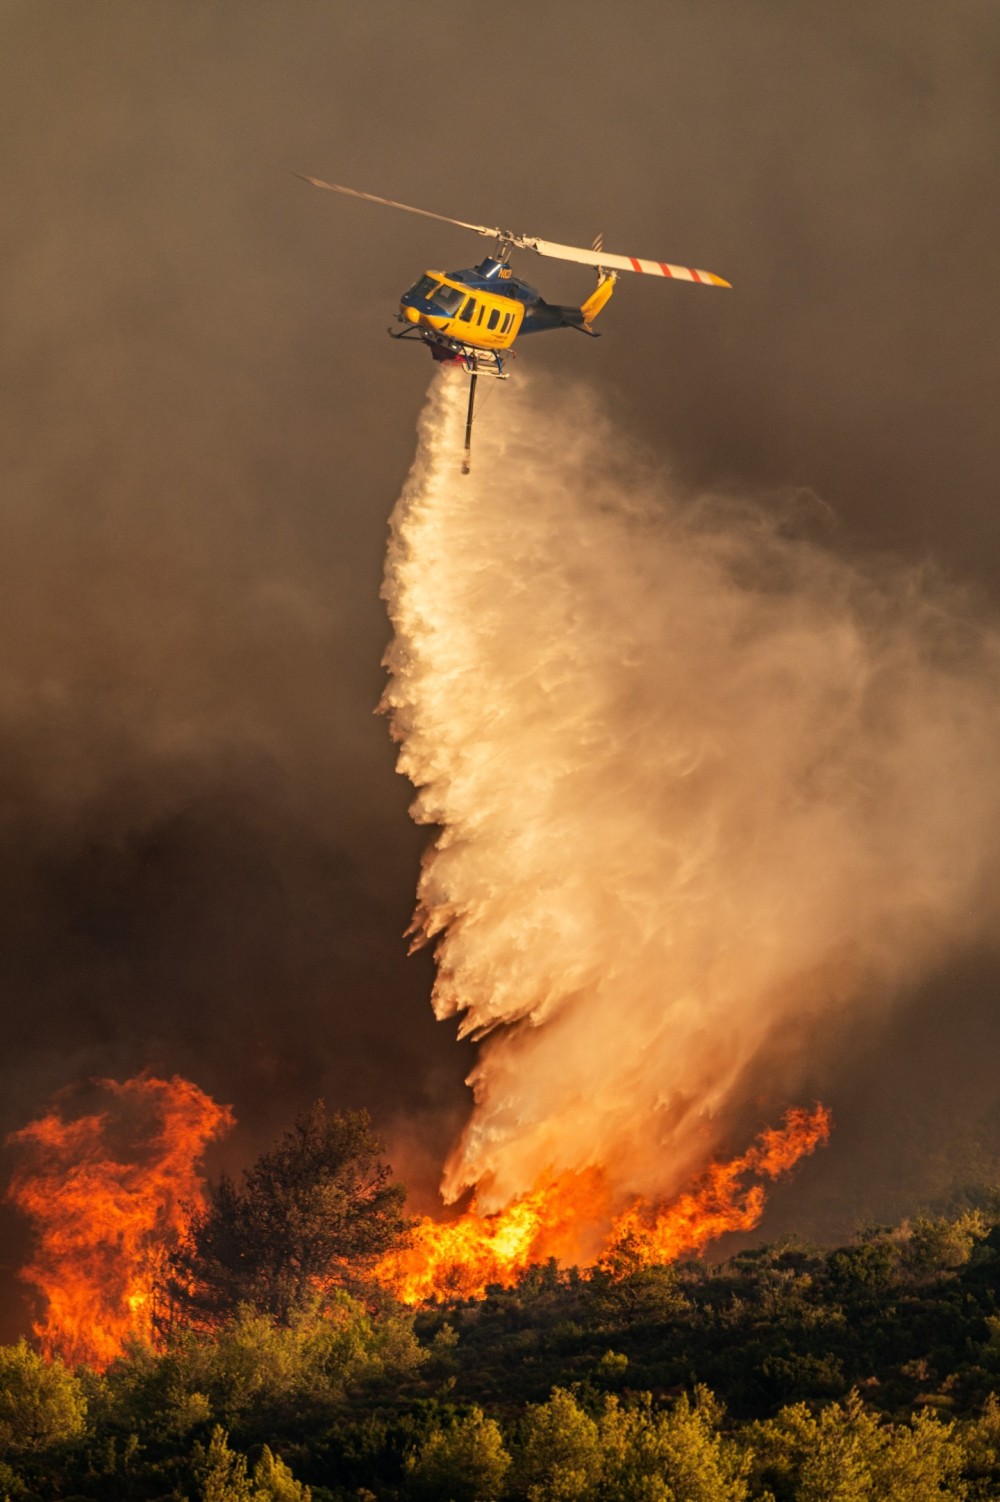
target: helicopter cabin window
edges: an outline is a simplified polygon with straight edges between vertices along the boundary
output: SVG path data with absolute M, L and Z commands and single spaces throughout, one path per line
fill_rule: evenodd
M 471 298 L 467 301 L 459 317 L 464 321 L 469 322 L 473 319 L 476 307 L 475 299 Z
M 479 307 L 478 316 L 476 322 L 477 322 L 477 326 L 482 324 L 486 309 L 485 303 Z
M 513 320 L 513 313 L 509 313 L 505 316 L 501 331 L 501 333 L 506 334 Z
M 490 314 L 488 324 L 488 328 L 493 331 L 497 326 L 500 314 L 498 309 L 493 309 Z
M 435 310 L 439 309 L 447 315 L 454 315 L 463 301 L 464 293 L 460 290 L 441 283 L 429 299 L 435 306 Z

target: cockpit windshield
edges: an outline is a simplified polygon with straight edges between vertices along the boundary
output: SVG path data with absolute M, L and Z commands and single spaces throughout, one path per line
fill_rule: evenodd
M 428 275 L 424 275 L 411 287 L 406 295 L 424 300 L 429 299 L 435 288 L 439 285 L 436 279 Z
M 430 301 L 447 314 L 455 314 L 465 298 L 464 291 L 440 283 L 437 289 L 430 297 Z

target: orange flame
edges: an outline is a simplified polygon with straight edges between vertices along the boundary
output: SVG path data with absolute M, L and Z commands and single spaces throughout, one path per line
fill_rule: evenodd
M 25 1154 L 9 1190 L 9 1199 L 35 1223 L 39 1235 L 36 1255 L 20 1276 L 37 1287 L 45 1299 L 44 1317 L 33 1327 L 45 1353 L 101 1369 L 118 1356 L 129 1338 L 153 1339 L 153 1282 L 168 1248 L 185 1232 L 192 1208 L 202 1205 L 202 1185 L 196 1166 L 209 1142 L 233 1125 L 231 1109 L 217 1105 L 195 1085 L 178 1077 L 168 1081 L 141 1075 L 124 1083 L 102 1080 L 98 1086 L 111 1097 L 106 1110 L 67 1121 L 55 1110 L 9 1137 Z
M 547 1180 L 497 1214 L 480 1217 L 474 1206 L 455 1221 L 439 1223 L 425 1216 L 416 1224 L 410 1245 L 383 1258 L 375 1275 L 405 1303 L 417 1304 L 435 1297 L 481 1298 L 492 1283 L 509 1287 L 526 1268 L 552 1257 L 578 1256 L 595 1228 L 608 1225 L 607 1187 L 599 1171 Z M 709 1241 L 729 1231 L 749 1230 L 759 1222 L 766 1198 L 762 1184 L 745 1182 L 750 1174 L 776 1179 L 829 1138 L 830 1113 L 819 1104 L 811 1111 L 796 1107 L 787 1112 L 782 1127 L 766 1129 L 744 1155 L 725 1163 L 712 1163 L 690 1190 L 659 1210 L 639 1199 L 613 1219 L 604 1237 L 605 1258 L 626 1251 L 631 1266 L 668 1263 L 685 1254 L 700 1252 Z
M 612 1231 L 611 1248 L 627 1246 L 630 1258 L 644 1266 L 666 1264 L 685 1254 L 700 1252 L 708 1242 L 729 1231 L 748 1231 L 758 1224 L 765 1204 L 766 1193 L 761 1183 L 745 1184 L 745 1177 L 752 1173 L 775 1179 L 787 1172 L 801 1158 L 829 1140 L 830 1112 L 819 1104 L 811 1111 L 797 1107 L 787 1111 L 782 1128 L 767 1128 L 745 1154 L 727 1163 L 712 1163 L 693 1188 L 650 1216 L 649 1208 L 639 1201 L 616 1218 Z
M 451 1222 L 437 1222 L 425 1216 L 417 1222 L 408 1245 L 383 1257 L 374 1275 L 404 1303 L 417 1304 L 435 1297 L 481 1298 L 491 1284 L 509 1285 L 529 1266 L 555 1256 L 571 1255 L 588 1226 L 607 1218 L 606 1191 L 603 1176 L 595 1170 L 585 1174 L 569 1174 L 545 1181 L 497 1214 L 479 1216 L 474 1205 L 464 1214 Z

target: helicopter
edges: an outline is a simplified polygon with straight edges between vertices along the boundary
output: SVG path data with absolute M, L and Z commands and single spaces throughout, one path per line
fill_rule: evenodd
M 713 273 L 668 263 L 605 252 L 600 234 L 588 250 L 468 222 L 298 173 L 294 174 L 314 187 L 394 208 L 462 228 L 494 240 L 493 250 L 476 267 L 447 272 L 428 270 L 402 295 L 396 321 L 404 326 L 399 332 L 389 331 L 391 338 L 425 343 L 436 362 L 460 364 L 471 376 L 462 473 L 469 474 L 477 379 L 480 374 L 507 379 L 506 361 L 513 355 L 517 338 L 566 326 L 593 337 L 600 337 L 591 325 L 612 296 L 619 271 L 644 273 L 702 285 L 730 288 L 731 284 Z M 533 251 L 543 256 L 593 267 L 599 272 L 596 287 L 579 307 L 546 303 L 537 290 L 511 271 L 510 258 L 514 249 Z

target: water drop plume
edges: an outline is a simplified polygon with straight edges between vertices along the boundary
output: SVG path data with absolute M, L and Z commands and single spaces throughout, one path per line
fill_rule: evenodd
M 428 396 L 414 468 L 393 516 L 385 591 L 394 628 L 386 702 L 403 772 L 417 787 L 413 818 L 440 829 L 423 863 L 414 934 L 436 945 L 435 1011 L 481 1041 L 470 1120 L 444 1172 L 446 1199 L 476 1185 L 479 1210 L 498 1210 L 544 1178 L 599 1169 L 622 1202 L 637 1193 L 663 1202 L 704 1166 L 795 1029 L 840 1007 L 871 1008 L 989 929 L 995 918 L 1000 791 L 1000 639 L 963 596 L 924 568 L 845 559 L 778 508 L 730 498 L 686 496 L 605 417 L 593 393 L 521 375 L 492 396 L 477 424 L 472 475 L 460 474 L 466 380 L 442 371 Z

